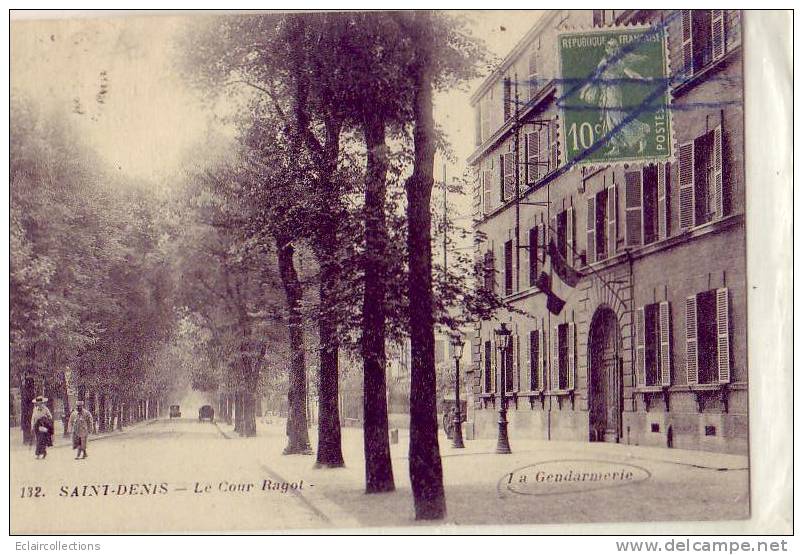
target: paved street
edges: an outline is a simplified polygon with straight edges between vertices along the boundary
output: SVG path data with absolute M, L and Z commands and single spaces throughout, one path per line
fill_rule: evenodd
M 313 469 L 314 456 L 281 456 L 284 445 L 284 421 L 260 422 L 258 438 L 238 438 L 226 424 L 215 425 L 188 420 L 159 420 L 138 425 L 121 434 L 90 441 L 88 460 L 76 462 L 69 446 L 52 448 L 45 462 L 34 460 L 32 452 L 20 447 L 12 450 L 12 530 L 25 533 L 30 528 L 53 531 L 272 530 L 286 528 L 344 528 L 374 526 L 405 526 L 414 524 L 407 466 L 407 434 L 401 429 L 399 443 L 391 446 L 397 492 L 368 496 L 363 494 L 364 478 L 361 429 L 343 429 L 344 453 L 347 465 L 344 469 Z M 525 524 L 540 523 L 663 520 L 713 520 L 745 518 L 748 514 L 748 477 L 746 457 L 708 453 L 599 444 L 527 441 L 512 437 L 513 455 L 495 455 L 493 440 L 468 441 L 466 450 L 455 452 L 445 438 L 441 439 L 449 515 L 446 524 Z M 43 497 L 22 497 L 25 486 L 40 487 Z
M 88 459 L 79 461 L 73 459 L 74 453 L 67 445 L 51 449 L 46 460 L 35 460 L 32 451 L 12 448 L 12 528 L 14 532 L 81 532 L 205 530 L 257 530 L 295 527 L 316 528 L 330 525 L 324 516 L 298 496 L 278 491 L 261 491 L 262 480 L 272 478 L 271 470 L 254 449 L 256 443 L 227 441 L 215 425 L 191 420 L 160 420 L 140 425 L 117 436 L 90 441 Z M 21 498 L 24 486 L 40 486 L 44 497 Z M 210 489 L 204 493 L 195 493 L 197 483 L 199 490 Z M 253 484 L 248 492 L 244 484 Z

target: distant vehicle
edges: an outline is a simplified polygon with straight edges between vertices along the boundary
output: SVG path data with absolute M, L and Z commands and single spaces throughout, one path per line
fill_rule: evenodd
M 181 417 L 180 406 L 178 405 L 172 405 L 170 406 L 169 417 L 172 418 L 179 418 Z
M 199 410 L 199 422 L 205 420 L 203 419 L 207 419 L 211 422 L 215 421 L 214 420 L 214 410 L 212 406 L 208 405 L 203 405 Z

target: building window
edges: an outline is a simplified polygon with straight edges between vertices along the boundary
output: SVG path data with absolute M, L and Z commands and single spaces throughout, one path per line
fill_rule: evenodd
M 671 385 L 670 367 L 671 363 L 670 319 L 669 302 L 661 302 L 646 305 L 636 310 L 636 348 L 637 378 L 639 386 Z
M 613 25 L 616 21 L 615 10 L 612 10 L 593 10 L 592 23 L 594 27 L 602 27 L 608 25 Z
M 724 174 L 723 147 L 723 133 L 721 125 L 716 127 L 690 142 L 681 144 L 678 151 L 680 214 L 680 228 L 685 230 L 723 217 L 729 213 L 729 182 Z
M 713 133 L 709 132 L 694 140 L 695 194 L 695 225 L 700 225 L 713 220 L 716 214 L 716 197 L 714 173 L 713 138 Z
M 607 211 L 608 193 L 607 189 L 603 189 L 596 194 L 595 211 L 595 226 L 596 245 L 595 260 L 602 260 L 606 258 L 607 232 Z
M 657 223 L 658 207 L 658 166 L 654 165 L 650 165 L 642 169 L 642 207 L 643 229 L 643 243 L 646 245 L 656 242 L 658 238 L 658 227 Z
M 499 170 L 500 182 L 500 201 L 504 203 L 512 199 L 516 193 L 515 172 L 515 152 L 507 152 L 499 156 L 500 172 Z
M 477 103 L 475 106 L 475 146 L 481 145 L 482 141 L 482 103 Z
M 525 179 L 527 184 L 533 184 L 537 182 L 541 175 L 541 164 L 542 156 L 540 150 L 540 138 L 541 134 L 540 131 L 532 131 L 525 134 Z
M 532 131 L 526 133 L 525 137 L 526 183 L 532 185 L 558 167 L 559 158 L 556 125 L 555 120 L 537 120 Z
M 529 333 L 530 343 L 529 349 L 530 359 L 529 375 L 530 383 L 530 389 L 533 391 L 540 391 L 544 389 L 544 380 L 543 371 L 544 367 L 543 330 L 534 330 Z
M 681 25 L 682 29 L 683 71 L 686 75 L 693 75 L 724 56 L 726 39 L 725 34 L 724 10 L 682 10 Z
M 503 81 L 503 121 L 506 121 L 513 116 L 513 113 L 511 91 L 511 82 L 510 78 L 505 78 Z
M 441 364 L 445 362 L 446 358 L 445 359 L 446 353 L 446 341 L 437 339 L 435 341 L 435 364 Z
M 539 243 L 538 238 L 539 230 L 537 225 L 529 229 L 528 240 L 529 274 L 529 279 L 528 281 L 530 286 L 534 286 L 538 277 L 539 265 L 539 257 L 538 253 Z
M 484 163 L 485 168 L 482 170 L 480 175 L 481 181 L 483 210 L 485 214 L 489 214 L 492 210 L 492 188 L 493 176 L 492 167 L 493 159 L 492 157 Z
M 528 57 L 528 79 L 529 99 L 535 99 L 540 88 L 540 84 L 538 80 L 538 50 L 534 45 Z
M 668 229 L 667 225 L 669 213 L 667 174 L 667 166 L 663 164 L 652 164 L 636 170 L 625 173 L 626 225 L 626 246 L 639 246 L 653 243 L 668 236 Z
M 491 105 L 491 97 L 489 93 L 480 101 L 480 112 L 481 134 L 481 141 L 484 141 L 488 139 L 490 135 L 491 121 L 491 115 L 490 111 Z
M 513 292 L 513 241 L 511 240 L 504 243 L 504 279 L 505 295 L 511 295 Z
M 660 348 L 658 340 L 659 330 L 658 331 L 657 305 L 654 303 L 644 307 L 645 343 L 645 375 L 646 385 L 653 386 L 658 383 L 658 379 L 660 360 Z
M 571 322 L 557 325 L 553 327 L 552 346 L 552 363 L 551 386 L 552 390 L 569 390 L 574 389 L 574 380 L 576 369 L 575 363 L 576 359 L 575 355 L 576 347 L 575 324 Z
M 686 360 L 687 380 L 689 384 L 730 383 L 730 352 L 729 296 L 727 287 L 699 293 L 686 299 Z
M 518 347 L 515 334 L 511 339 L 511 347 L 505 351 L 505 392 L 508 393 L 517 390 L 517 385 L 515 380 L 514 382 L 515 360 L 514 353 Z
M 485 341 L 484 346 L 484 392 L 488 393 L 492 392 L 494 383 L 492 373 L 492 365 L 493 349 L 491 341 Z
M 486 292 L 490 293 L 494 293 L 495 289 L 495 265 L 494 256 L 492 251 L 486 251 L 483 262 L 483 286 Z
M 567 389 L 568 381 L 568 356 L 569 352 L 568 337 L 568 324 L 563 324 L 558 326 L 558 330 L 559 366 L 559 384 L 558 389 Z

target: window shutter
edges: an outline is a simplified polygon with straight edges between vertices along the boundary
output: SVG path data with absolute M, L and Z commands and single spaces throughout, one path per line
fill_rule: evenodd
M 568 366 L 567 387 L 569 390 L 573 390 L 575 386 L 576 362 L 576 334 L 575 332 L 576 328 L 575 324 L 572 322 L 568 324 L 567 336 L 568 348 Z
M 725 53 L 725 38 L 724 15 L 724 10 L 711 10 L 711 42 L 712 56 L 713 60 L 717 60 L 723 57 Z
M 645 333 L 645 307 L 639 307 L 636 311 L 636 360 L 637 382 L 637 387 L 642 387 L 646 385 L 646 361 L 645 350 L 646 346 Z
M 488 214 L 492 211 L 492 170 L 484 170 L 483 173 L 483 200 L 485 213 Z
M 659 240 L 668 238 L 668 214 L 667 173 L 667 165 L 659 162 L 658 167 L 657 193 L 658 231 Z
M 493 344 L 491 363 L 491 385 L 492 383 L 491 392 L 498 392 L 498 386 L 497 373 L 499 353 L 499 346 L 494 339 Z
M 538 227 L 531 227 L 528 233 L 528 244 L 529 280 L 528 282 L 530 286 L 534 285 L 537 279 L 538 273 Z
M 524 180 L 525 184 L 529 184 L 530 182 L 529 150 L 529 134 L 525 132 L 524 139 L 524 159 L 525 163 L 523 168 L 524 170 Z
M 553 326 L 552 330 L 551 345 L 551 360 L 550 383 L 550 390 L 558 390 L 560 385 L 559 378 L 559 341 L 558 326 Z
M 558 240 L 558 235 L 557 216 L 555 216 L 550 219 L 550 226 L 551 230 L 550 230 L 548 242 L 554 242 L 555 246 L 559 249 L 561 245 Z
M 687 385 L 698 384 L 698 378 L 697 317 L 697 298 L 695 294 L 686 298 L 686 363 Z
M 571 206 L 567 208 L 566 215 L 566 242 L 565 249 L 567 262 L 570 267 L 574 266 L 575 253 L 574 224 L 574 210 Z
M 670 321 L 670 316 L 669 303 L 665 301 L 659 303 L 660 363 L 660 383 L 664 386 L 671 386 L 671 371 L 670 373 L 671 364 Z
M 721 125 L 713 129 L 713 153 L 715 192 L 716 216 L 719 220 L 725 215 L 724 204 L 725 191 L 723 189 L 723 142 L 722 129 Z
M 499 158 L 499 183 L 498 181 L 499 189 L 500 200 L 503 204 L 506 200 L 505 195 L 505 155 L 500 153 Z
M 511 81 L 509 77 L 506 77 L 503 82 L 503 110 L 504 120 L 506 121 L 510 118 L 512 114 L 511 105 Z
M 522 376 L 523 378 L 522 391 L 531 391 L 534 389 L 533 384 L 533 358 L 534 336 L 535 331 L 530 331 L 527 335 L 527 343 L 525 351 L 525 357 L 522 367 L 524 371 Z
M 519 334 L 513 334 L 512 339 L 512 357 L 513 366 L 511 374 L 512 374 L 512 382 L 509 386 L 509 390 L 514 391 L 519 391 L 520 387 L 520 343 Z
M 730 349 L 729 301 L 727 288 L 719 288 L 716 292 L 717 336 L 718 370 L 719 383 L 729 383 L 731 378 Z
M 541 248 L 539 254 L 538 252 L 540 262 L 545 265 L 546 259 L 547 244 L 546 239 L 546 227 L 543 223 L 538 225 L 538 244 Z
M 516 193 L 515 180 L 515 166 L 514 153 L 510 152 L 503 155 L 503 168 L 504 190 L 503 195 L 505 200 L 513 199 Z
M 693 65 L 692 32 L 692 21 L 691 10 L 687 10 L 683 9 L 681 15 L 682 39 L 682 50 L 683 68 L 679 73 L 683 75 L 690 76 L 692 75 L 694 70 Z
M 625 221 L 626 243 L 627 246 L 640 246 L 642 243 L 642 184 L 643 178 L 641 170 L 625 172 L 625 195 L 626 223 Z
M 540 165 L 538 164 L 539 160 L 540 147 L 539 142 L 540 135 L 538 131 L 534 131 L 526 134 L 527 152 L 527 184 L 534 184 L 540 177 Z
M 528 62 L 529 84 L 529 99 L 532 99 L 536 97 L 539 87 L 537 76 L 538 56 L 538 52 L 535 48 L 530 52 Z
M 607 188 L 607 211 L 608 233 L 608 256 L 610 257 L 615 256 L 617 247 L 617 232 L 618 228 L 617 223 L 617 188 L 615 184 L 613 184 Z
M 537 333 L 538 347 L 536 366 L 537 385 L 539 390 L 543 390 L 546 389 L 545 378 L 545 369 L 547 356 L 546 353 L 546 349 L 544 329 L 540 328 Z
M 558 168 L 559 162 L 558 144 L 557 135 L 557 121 L 551 121 L 549 125 L 549 135 L 550 141 L 549 146 L 550 170 L 554 170 Z
M 679 199 L 679 210 L 680 214 L 679 221 L 680 230 L 687 230 L 694 226 L 695 203 L 694 196 L 694 142 L 680 144 L 678 151 Z
M 596 216 L 596 196 L 592 195 L 587 202 L 587 234 L 586 257 L 587 265 L 596 262 L 596 242 L 595 238 Z
M 475 107 L 475 145 L 478 146 L 482 143 L 482 128 L 481 109 L 481 105 L 479 102 Z

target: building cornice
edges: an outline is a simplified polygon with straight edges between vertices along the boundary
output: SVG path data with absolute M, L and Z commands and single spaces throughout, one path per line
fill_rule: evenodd
M 471 105 L 474 106 L 479 100 L 519 57 L 539 34 L 543 32 L 562 10 L 547 10 L 538 20 L 529 31 L 514 47 L 501 62 L 497 68 L 493 70 L 473 94 L 470 98 Z

